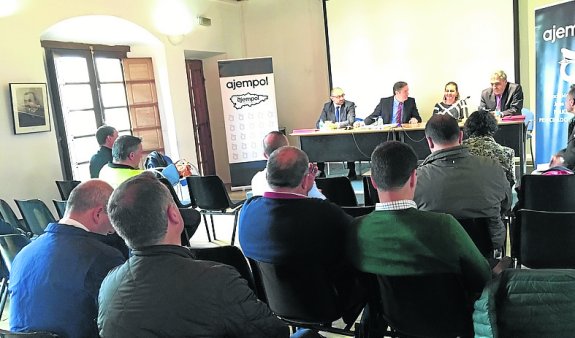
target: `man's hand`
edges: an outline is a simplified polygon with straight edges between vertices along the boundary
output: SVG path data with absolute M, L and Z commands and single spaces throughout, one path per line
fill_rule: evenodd
M 415 124 L 419 123 L 417 119 L 416 118 L 412 118 L 409 120 L 409 124 Z

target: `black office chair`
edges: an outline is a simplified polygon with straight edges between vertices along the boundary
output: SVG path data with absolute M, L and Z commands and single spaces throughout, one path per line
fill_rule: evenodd
M 194 202 L 193 196 L 190 195 L 190 198 L 191 202 L 189 203 L 183 203 L 175 190 L 173 185 L 168 181 L 168 179 L 162 177 L 158 179 L 160 180 L 159 181 L 167 187 L 176 204 L 179 208 L 186 208 L 195 207 Z
M 198 227 L 201 222 L 201 216 L 200 212 L 192 208 L 179 208 L 180 213 L 182 217 L 184 224 L 184 228 L 181 235 L 181 240 L 182 246 L 190 246 L 190 240 L 195 233 Z
M 232 202 L 230 198 L 223 182 L 217 175 L 211 175 L 209 176 L 193 176 L 185 177 L 190 191 L 190 197 L 195 201 L 195 205 L 199 208 L 204 220 L 208 234 L 208 238 L 211 242 L 207 225 L 206 215 L 210 215 L 214 241 L 217 240 L 215 230 L 213 218 L 214 215 L 234 215 L 232 238 L 231 236 L 231 245 L 234 245 L 238 216 L 240 210 L 243 205 L 244 200 Z
M 517 209 L 526 209 L 544 211 L 575 212 L 575 175 L 560 175 L 554 176 L 532 175 L 524 175 L 521 179 L 521 184 L 518 193 L 518 203 L 520 203 Z
M 187 246 L 190 244 L 190 240 L 196 231 L 198 227 L 201 222 L 201 216 L 199 212 L 193 208 L 195 208 L 193 197 L 191 196 L 191 203 L 183 203 L 180 199 L 173 186 L 168 179 L 163 177 L 158 177 L 159 181 L 169 190 L 172 197 L 174 201 L 178 207 L 181 215 L 184 221 L 184 227 L 183 231 L 181 235 L 181 242 L 183 246 Z M 206 222 L 206 231 L 208 231 L 208 227 Z M 208 233 L 208 239 L 209 237 L 209 231 Z
M 379 202 L 379 197 L 376 190 L 371 181 L 371 177 L 369 176 L 363 176 L 362 183 L 363 181 L 364 201 L 364 205 L 368 206 L 369 205 L 374 205 Z
M 374 211 L 376 206 L 372 205 L 367 205 L 369 206 L 342 206 L 341 209 L 349 215 L 355 218 L 363 216 L 368 214 Z
M 399 337 L 473 337 L 473 326 L 472 319 L 473 303 L 463 286 L 459 275 L 445 273 L 447 274 L 435 274 L 411 276 L 376 276 L 380 296 L 381 316 Z
M 19 209 L 22 216 L 25 222 L 34 235 L 40 235 L 44 233 L 44 230 L 49 223 L 56 222 L 54 217 L 44 202 L 38 199 L 20 200 L 14 200 Z
M 34 236 L 32 232 L 24 222 L 19 220 L 10 206 L 4 199 L 0 199 L 0 214 L 5 222 L 9 223 L 12 227 L 22 230 L 20 231 L 30 237 Z
M 57 212 L 60 219 L 64 217 L 65 212 L 67 203 L 67 201 L 57 200 L 54 199 L 53 202 Z
M 519 211 L 521 219 L 519 243 L 519 247 L 518 266 L 523 265 L 530 268 L 564 268 L 575 269 L 575 247 L 573 244 L 575 241 L 575 212 L 556 212 L 538 211 L 523 209 Z
M 20 230 L 14 227 L 9 223 L 5 221 L 2 219 L 0 219 L 0 235 L 13 234 L 22 234 L 24 233 Z
M 81 183 L 81 181 L 74 180 L 70 180 L 58 181 L 59 180 L 55 181 L 59 192 L 63 200 L 67 200 L 69 197 L 71 192 L 75 187 Z
M 342 318 L 343 310 L 339 302 L 337 292 L 326 271 L 318 266 L 307 266 L 299 264 L 293 264 L 277 265 L 248 259 L 254 273 L 254 279 L 258 296 L 261 300 L 266 301 L 272 312 L 289 325 L 293 327 L 301 327 L 321 331 L 330 332 L 347 336 L 355 336 L 356 332 L 351 330 L 353 323 L 347 325 L 342 329 L 331 326 L 333 322 Z
M 560 175 L 554 176 L 532 175 L 524 175 L 521 179 L 521 184 L 517 194 L 518 201 L 514 209 L 515 211 L 523 209 L 558 212 L 575 212 L 575 175 Z M 515 212 L 510 228 L 511 248 L 511 256 L 517 258 L 520 254 L 520 242 L 522 222 L 521 213 Z
M 4 263 L 9 273 L 11 271 L 12 263 L 16 255 L 27 245 L 31 242 L 29 238 L 22 234 L 11 234 L 7 235 L 0 235 L 0 254 Z
M 485 258 L 493 258 L 493 254 L 494 250 L 491 238 L 489 231 L 489 218 L 470 218 L 466 219 L 457 219 L 462 226 L 465 230 L 481 253 Z
M 249 265 L 247 260 L 240 249 L 234 246 L 218 246 L 220 247 L 196 248 L 190 248 L 196 259 L 203 260 L 212 261 L 228 265 L 234 267 L 247 282 L 249 287 L 255 292 L 256 292 L 254 279 Z
M 318 188 L 327 199 L 332 202 L 340 206 L 357 206 L 358 204 L 356 196 L 350 181 L 347 177 L 339 176 L 341 177 L 328 177 L 316 178 L 315 181 Z

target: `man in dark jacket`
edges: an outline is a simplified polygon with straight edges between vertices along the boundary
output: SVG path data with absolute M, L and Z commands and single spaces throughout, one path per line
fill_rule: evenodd
M 91 157 L 89 166 L 91 178 L 98 178 L 100 170 L 113 159 L 112 154 L 112 148 L 115 141 L 118 137 L 118 133 L 116 129 L 110 126 L 105 125 L 98 128 L 96 132 L 96 137 L 97 141 L 100 146 L 98 152 Z
M 108 206 L 108 211 L 114 228 L 133 250 L 133 255 L 126 263 L 110 273 L 105 279 L 100 290 L 98 322 L 100 337 L 114 337 L 288 337 L 289 329 L 269 309 L 266 305 L 258 300 L 245 281 L 233 267 L 212 262 L 195 260 L 188 249 L 180 246 L 180 237 L 183 227 L 183 222 L 179 211 L 167 189 L 151 173 L 145 172 L 122 183 L 113 193 Z
M 415 99 L 409 96 L 409 87 L 407 83 L 402 81 L 394 83 L 393 90 L 393 96 L 382 98 L 374 110 L 372 114 L 365 118 L 364 122 L 367 125 L 375 123 L 380 116 L 384 124 L 401 124 L 408 123 L 412 124 L 421 122 L 422 120 L 419 114 Z
M 461 145 L 463 135 L 456 120 L 447 115 L 433 115 L 426 124 L 425 133 L 431 153 L 417 169 L 417 182 L 414 199 L 419 210 L 433 211 L 451 214 L 456 218 L 490 218 L 489 229 L 494 250 L 504 246 L 505 234 L 505 227 L 500 217 L 510 209 L 512 200 L 511 189 L 501 165 L 490 158 L 471 155 L 468 149 Z
M 321 128 L 322 125 L 326 123 L 335 129 L 352 127 L 355 121 L 355 103 L 345 99 L 345 93 L 341 88 L 337 87 L 331 90 L 330 95 L 330 101 L 324 104 L 322 111 L 316 125 L 317 128 Z M 349 170 L 348 177 L 352 180 L 358 179 L 355 169 L 355 162 L 348 160 L 347 165 Z M 317 165 L 320 172 L 320 176 L 325 177 L 325 162 L 318 162 Z

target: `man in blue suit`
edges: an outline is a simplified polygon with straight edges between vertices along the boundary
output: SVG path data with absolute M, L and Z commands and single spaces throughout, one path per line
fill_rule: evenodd
M 380 117 L 382 118 L 383 124 L 418 123 L 422 121 L 417 108 L 414 98 L 409 97 L 409 88 L 406 82 L 401 81 L 394 83 L 393 90 L 394 95 L 390 97 L 382 98 L 372 114 L 363 120 L 366 125 L 374 123 Z

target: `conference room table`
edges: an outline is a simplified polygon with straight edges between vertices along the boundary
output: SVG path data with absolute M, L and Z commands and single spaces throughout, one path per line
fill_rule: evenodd
M 425 122 L 415 124 L 403 124 L 399 126 L 365 126 L 348 130 L 342 129 L 325 130 L 321 129 L 296 129 L 289 135 L 298 137 L 301 149 L 305 151 L 311 162 L 369 161 L 372 153 L 376 146 L 385 141 L 394 140 L 406 143 L 412 146 L 419 161 L 424 160 L 430 153 L 425 136 Z M 522 120 L 517 121 L 498 121 L 498 129 L 493 138 L 500 144 L 513 149 L 520 162 L 520 177 L 524 175 L 526 171 L 525 149 L 526 129 Z M 463 122 L 460 122 L 460 127 L 463 127 Z

